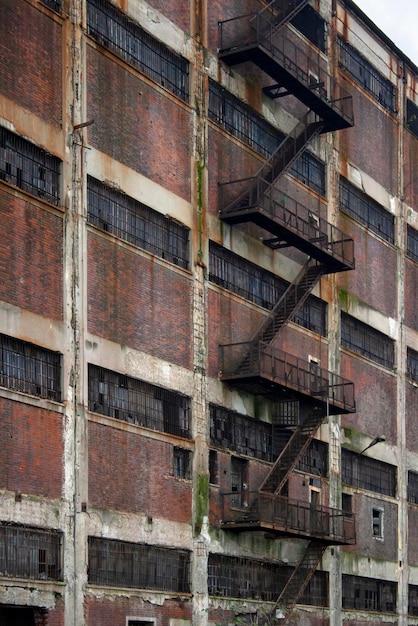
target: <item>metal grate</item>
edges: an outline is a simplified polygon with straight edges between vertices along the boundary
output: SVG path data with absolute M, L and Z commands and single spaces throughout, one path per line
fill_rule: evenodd
M 344 68 L 349 74 L 383 106 L 388 110 L 394 113 L 396 112 L 395 91 L 394 85 L 388 80 L 363 57 L 356 49 L 343 39 L 338 38 L 339 50 L 339 58 L 340 66 Z
M 88 32 L 93 38 L 153 80 L 173 93 L 186 102 L 189 100 L 189 62 L 175 53 L 151 36 L 138 25 L 130 20 L 127 15 L 118 10 L 105 0 L 87 0 L 87 24 Z
M 407 350 L 407 376 L 412 380 L 418 383 L 418 352 L 408 347 Z
M 231 291 L 267 309 L 272 309 L 288 287 L 288 283 L 279 277 L 220 246 L 210 240 L 209 247 L 209 280 L 214 283 Z M 309 296 L 291 321 L 326 337 L 326 303 L 314 296 Z
M 396 466 L 343 449 L 342 452 L 342 482 L 347 485 L 361 488 L 392 497 L 396 497 L 396 490 L 397 470 Z
M 137 379 L 89 364 L 88 370 L 89 380 L 89 410 L 134 424 L 186 438 L 190 438 L 190 398 L 173 391 L 161 388 Z
M 0 575 L 3 576 L 42 580 L 62 580 L 62 534 L 56 531 L 39 529 L 14 525 L 0 522 Z
M 406 253 L 408 257 L 417 262 L 418 262 L 418 231 L 408 225 L 407 228 L 407 246 Z
M 343 312 L 341 314 L 341 345 L 388 368 L 394 368 L 394 341 L 382 333 Z
M 341 209 L 348 215 L 364 225 L 372 231 L 390 243 L 394 244 L 394 217 L 380 205 L 365 194 L 345 179 L 340 177 L 340 199 Z
M 189 229 L 128 196 L 109 187 L 89 176 L 88 181 L 88 219 L 90 223 L 136 246 L 148 251 L 185 269 L 189 268 Z
M 182 593 L 190 593 L 190 555 L 188 551 L 125 542 L 109 539 L 94 537 L 89 537 L 88 542 L 88 581 L 92 584 L 107 586 L 148 589 Z
M 0 126 L 0 179 L 56 205 L 60 205 L 60 160 L 28 141 Z
M 14 390 L 52 400 L 61 401 L 61 355 L 15 338 L 0 334 L 0 385 Z
M 342 604 L 343 609 L 352 609 L 368 611 L 380 611 L 390 613 L 396 613 L 396 607 L 397 583 L 393 582 L 343 574 L 342 579 L 342 589 L 343 591 Z
M 56 12 L 60 12 L 62 7 L 62 0 L 41 0 L 43 4 L 56 11 Z

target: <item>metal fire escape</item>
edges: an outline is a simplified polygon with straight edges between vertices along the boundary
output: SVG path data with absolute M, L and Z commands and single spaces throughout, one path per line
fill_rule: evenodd
M 286 609 L 286 620 L 309 582 L 327 546 L 334 544 L 353 544 L 355 540 L 353 516 L 338 510 L 294 500 L 283 493 L 289 478 L 327 415 L 355 412 L 354 387 L 352 383 L 309 362 L 284 352 L 277 347 L 277 338 L 282 328 L 292 319 L 324 274 L 354 269 L 354 248 L 352 240 L 337 228 L 280 190 L 280 178 L 315 137 L 321 134 L 353 126 L 352 100 L 327 73 L 326 63 L 319 53 L 306 46 L 302 50 L 297 45 L 286 23 L 308 4 L 308 0 L 274 0 L 266 5 L 257 0 L 253 0 L 253 11 L 219 23 L 220 47 L 218 57 L 230 66 L 251 61 L 276 82 L 264 90 L 272 98 L 292 95 L 307 107 L 307 112 L 269 158 L 252 177 L 221 184 L 220 218 L 231 225 L 251 222 L 272 235 L 263 241 L 274 250 L 292 245 L 308 255 L 306 264 L 249 341 L 221 346 L 221 379 L 248 392 L 298 404 L 297 419 L 293 424 L 293 431 L 258 491 L 249 494 L 245 506 L 236 507 L 236 494 L 223 494 L 223 512 L 222 527 L 237 531 L 263 530 L 277 535 L 309 540 L 308 546 L 281 593 L 276 604 Z

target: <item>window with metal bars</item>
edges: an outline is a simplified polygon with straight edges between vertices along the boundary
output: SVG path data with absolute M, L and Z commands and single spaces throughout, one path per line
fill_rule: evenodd
M 418 262 L 418 231 L 408 225 L 407 228 L 407 244 L 406 255 L 411 259 Z
M 326 50 L 326 21 L 309 5 L 307 5 L 292 18 L 291 23 L 298 30 L 312 43 L 324 53 Z
M 289 173 L 296 177 L 297 179 L 322 196 L 326 196 L 326 175 L 325 164 L 310 153 L 311 152 L 304 151 L 296 160 L 289 170 Z
M 89 223 L 134 245 L 150 252 L 183 268 L 188 269 L 189 265 L 189 229 L 174 220 L 163 215 L 121 192 L 117 191 L 89 176 L 88 181 L 88 219 Z
M 168 48 L 145 31 L 125 14 L 114 7 L 106 0 L 87 0 L 87 26 L 88 32 L 94 39 L 153 80 L 186 102 L 189 100 L 189 62 Z
M 418 473 L 413 471 L 408 471 L 408 481 L 407 498 L 409 503 L 414 504 L 418 504 Z
M 396 466 L 344 449 L 342 449 L 342 482 L 347 485 L 360 488 L 392 497 L 396 497 L 396 490 L 397 470 Z
M 192 475 L 192 455 L 191 451 L 183 448 L 178 447 L 174 447 L 173 452 L 173 473 L 174 477 L 184 479 L 191 479 Z
M 9 389 L 60 402 L 61 398 L 61 355 L 27 342 L 6 335 L 0 334 L 0 385 Z
M 388 613 L 396 613 L 397 582 L 395 582 L 357 576 L 342 574 L 342 589 L 343 591 L 342 604 L 343 609 L 351 609 L 369 611 L 380 611 Z
M 208 578 L 209 596 L 264 600 L 268 602 L 274 602 L 280 594 L 292 571 L 291 567 L 263 560 L 233 557 L 219 554 L 209 554 L 208 571 Z M 328 606 L 328 573 L 317 570 L 312 578 L 299 602 L 303 604 L 322 606 Z
M 328 443 L 319 440 L 313 439 L 308 448 L 301 458 L 298 465 L 298 469 L 303 472 L 326 478 L 328 474 Z
M 282 279 L 215 243 L 209 242 L 209 280 L 214 283 L 231 291 L 267 309 L 271 310 L 288 287 L 288 283 Z M 327 329 L 327 304 L 311 294 L 297 312 L 293 319 L 295 323 L 321 335 L 326 337 Z
M 186 438 L 190 438 L 190 398 L 177 392 L 158 387 L 146 382 L 93 365 L 89 364 L 88 368 L 89 384 L 89 410 L 134 424 Z
M 407 98 L 406 105 L 406 127 L 414 136 L 418 138 L 418 107 L 415 103 L 408 99 Z
M 89 536 L 88 541 L 88 583 L 106 586 L 159 590 L 180 593 L 190 593 L 190 553 L 187 551 L 127 542 Z
M 45 580 L 62 580 L 62 533 L 54 530 L 48 530 L 17 525 L 12 523 L 0 522 L 0 576 Z
M 57 12 L 61 12 L 62 0 L 41 0 L 41 2 L 50 8 L 56 11 Z
M 408 347 L 407 350 L 407 376 L 412 380 L 418 383 L 418 352 Z
M 341 316 L 341 345 L 349 349 L 390 369 L 394 368 L 394 341 L 382 333 L 342 311 Z
M 367 91 L 383 106 L 391 112 L 396 113 L 396 101 L 395 97 L 396 91 L 394 85 L 388 80 L 368 61 L 352 46 L 347 42 L 340 38 L 338 39 L 339 49 L 339 65 L 346 71 Z
M 48 202 L 58 205 L 60 204 L 60 160 L 42 149 L 5 128 L 0 127 L 0 180 L 11 184 Z
M 348 215 L 364 225 L 372 231 L 390 243 L 394 244 L 394 217 L 380 205 L 344 178 L 340 176 L 340 202 L 341 210 Z
M 408 615 L 418 616 L 418 585 L 408 584 Z

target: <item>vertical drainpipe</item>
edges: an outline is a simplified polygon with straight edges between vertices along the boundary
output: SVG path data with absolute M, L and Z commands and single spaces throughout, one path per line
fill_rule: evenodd
M 208 599 L 207 576 L 209 543 L 208 524 L 209 492 L 208 451 L 208 414 L 206 370 L 207 364 L 207 319 L 206 266 L 205 262 L 207 254 L 205 212 L 207 203 L 206 106 L 207 80 L 205 72 L 206 10 L 206 0 L 191 0 L 193 44 L 194 56 L 192 66 L 191 86 L 193 119 L 193 151 L 191 163 L 192 177 L 192 203 L 194 211 L 192 242 L 194 264 L 193 268 L 193 308 L 192 313 L 193 335 L 193 427 L 192 431 L 195 444 L 193 463 L 192 498 L 192 515 L 193 551 L 191 573 L 192 601 L 192 626 L 206 626 L 208 621 Z

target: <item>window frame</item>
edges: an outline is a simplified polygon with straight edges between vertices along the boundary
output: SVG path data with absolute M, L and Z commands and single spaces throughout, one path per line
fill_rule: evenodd
M 192 451 L 188 449 L 177 446 L 173 446 L 173 474 L 174 478 L 185 480 L 191 480 L 192 476 Z
M 413 261 L 418 262 L 418 231 L 408 224 L 407 229 L 406 256 Z
M 395 366 L 395 343 L 390 337 L 348 314 L 343 311 L 341 313 L 341 346 L 386 368 L 393 370 Z
M 342 483 L 349 486 L 365 490 L 395 498 L 397 491 L 397 467 L 388 463 L 342 448 L 341 453 L 341 475 Z

